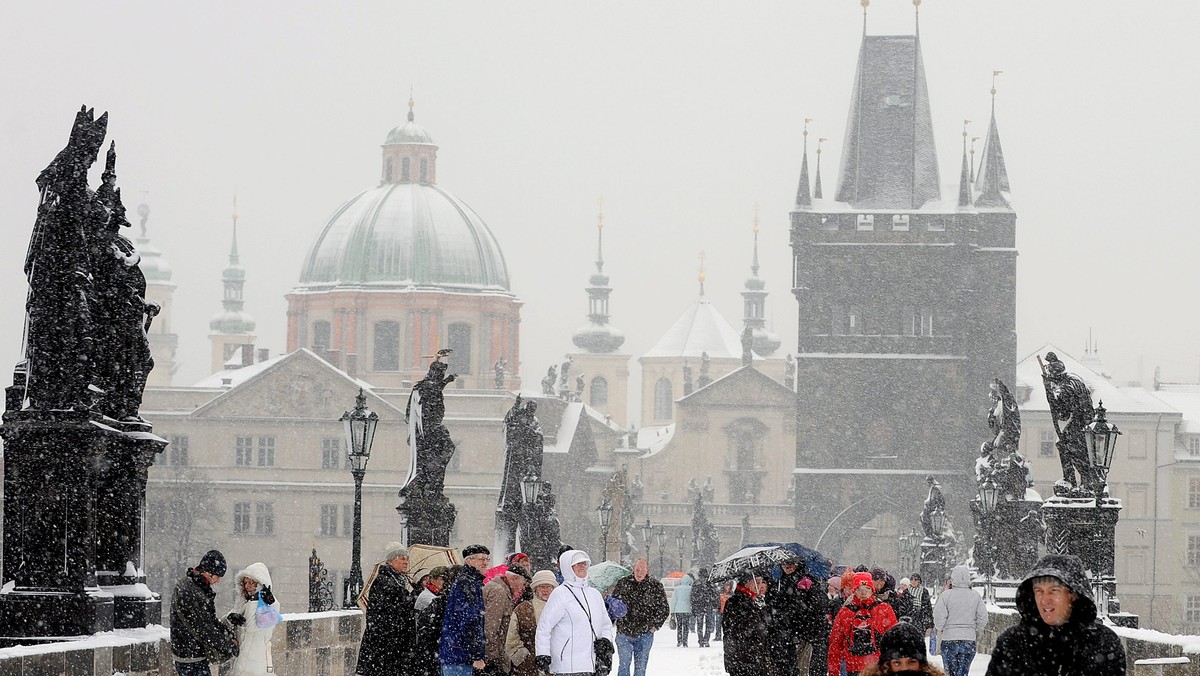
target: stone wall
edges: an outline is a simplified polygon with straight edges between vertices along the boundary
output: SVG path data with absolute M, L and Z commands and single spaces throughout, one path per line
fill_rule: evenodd
M 1159 674 L 1176 674 L 1180 676 L 1200 676 L 1200 636 L 1189 636 L 1173 635 L 1146 629 L 1130 629 L 1122 627 L 1112 627 L 1123 643 L 1127 659 L 1127 673 L 1136 676 Z M 991 607 L 989 611 L 989 621 L 987 627 L 978 635 L 977 648 L 980 653 L 991 653 L 995 645 L 996 638 L 1005 630 L 1017 623 L 1018 616 L 1014 610 L 1004 610 Z
M 36 646 L 22 646 L 0 649 L 0 676 L 110 676 L 117 672 L 130 676 L 168 676 L 175 673 L 172 662 L 168 629 L 157 626 L 142 629 L 120 630 L 72 641 Z M 319 613 L 285 614 L 273 633 L 272 654 L 276 672 L 290 676 L 351 676 L 354 672 L 362 623 L 360 611 L 347 610 Z M 220 676 L 229 670 L 214 669 L 214 676 Z

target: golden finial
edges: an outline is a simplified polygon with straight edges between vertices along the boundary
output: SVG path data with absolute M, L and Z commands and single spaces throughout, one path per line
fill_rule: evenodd
M 759 204 L 756 202 L 754 206 L 753 231 L 756 236 L 760 233 L 759 216 Z
M 821 137 L 822 138 L 818 138 L 818 144 L 816 152 L 818 154 L 822 153 L 821 144 L 829 139 L 825 138 Z
M 807 128 L 808 124 L 812 122 L 814 118 L 805 117 L 803 127 L 803 135 L 806 137 L 808 134 Z
M 603 203 L 603 199 L 601 196 L 598 200 L 598 213 L 597 226 L 598 230 L 602 230 L 605 226 L 604 222 Z
M 912 0 L 912 3 L 917 10 L 918 11 L 919 11 L 919 7 L 921 3 L 921 0 Z
M 967 127 L 972 121 L 968 119 L 963 119 L 963 128 L 962 135 L 964 138 L 964 143 L 967 136 L 968 136 Z
M 990 92 L 993 97 L 997 94 L 996 86 L 996 77 L 1004 72 L 1001 70 L 992 70 L 992 86 Z
M 235 226 L 238 219 L 237 200 L 236 190 L 233 197 L 233 206 L 232 219 Z
M 699 259 L 700 263 L 699 268 L 698 280 L 702 285 L 706 278 L 705 271 L 705 262 L 706 254 L 702 249 L 699 253 Z
M 865 14 L 866 10 L 870 3 L 870 0 L 861 0 L 861 2 L 860 3 L 864 10 Z

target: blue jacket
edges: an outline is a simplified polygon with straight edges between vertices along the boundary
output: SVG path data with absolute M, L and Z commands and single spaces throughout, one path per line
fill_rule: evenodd
M 670 606 L 671 612 L 677 614 L 691 614 L 692 610 L 691 604 L 692 580 L 690 574 L 686 575 L 678 582 L 673 591 Z
M 448 665 L 469 664 L 476 660 L 484 660 L 486 643 L 484 627 L 483 575 L 472 566 L 465 566 L 448 593 L 438 646 L 438 658 L 441 664 Z

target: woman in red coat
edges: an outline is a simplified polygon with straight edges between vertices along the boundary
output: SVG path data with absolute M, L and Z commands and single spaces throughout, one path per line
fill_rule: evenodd
M 849 603 L 840 609 L 835 617 L 829 640 L 828 659 L 828 676 L 839 676 L 841 661 L 845 661 L 848 676 L 858 674 L 879 660 L 879 639 L 888 629 L 897 624 L 897 619 L 890 605 L 875 598 L 871 573 L 856 573 L 853 579 L 854 591 Z

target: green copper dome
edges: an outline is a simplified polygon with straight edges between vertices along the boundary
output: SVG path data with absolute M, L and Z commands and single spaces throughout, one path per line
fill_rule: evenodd
M 458 290 L 510 290 L 506 265 L 497 240 L 482 219 L 466 204 L 435 184 L 411 183 L 388 183 L 359 194 L 340 207 L 328 220 L 307 256 L 300 275 L 300 286 L 312 288 L 367 285 L 389 287 L 425 286 Z

